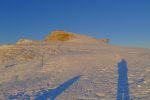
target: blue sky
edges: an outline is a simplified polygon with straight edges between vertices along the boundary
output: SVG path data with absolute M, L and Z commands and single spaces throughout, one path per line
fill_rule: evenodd
M 44 38 L 53 30 L 63 30 L 77 33 L 84 34 L 99 38 L 110 38 L 111 44 L 126 46 L 139 47 L 150 48 L 150 0 L 0 0 L 0 44 L 15 43 L 18 39 L 23 38 L 31 39 L 40 40 Z

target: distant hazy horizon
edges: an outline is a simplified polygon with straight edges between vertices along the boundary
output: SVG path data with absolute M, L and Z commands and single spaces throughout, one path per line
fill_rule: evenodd
M 41 40 L 47 36 L 52 30 L 62 30 L 70 32 L 78 33 L 98 38 L 109 38 L 111 44 L 124 46 L 135 47 L 146 48 L 150 48 L 150 12 L 149 14 L 150 8 L 150 0 L 127 0 L 123 1 L 117 0 L 113 1 L 113 0 L 59 0 L 43 0 L 45 1 L 37 0 L 0 0 L 0 44 L 9 44 L 14 43 L 21 38 L 25 38 L 35 40 Z

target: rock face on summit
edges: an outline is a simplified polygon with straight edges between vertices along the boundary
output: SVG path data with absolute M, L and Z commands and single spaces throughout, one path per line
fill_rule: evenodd
M 74 38 L 75 38 L 77 37 L 73 34 L 69 32 L 61 31 L 53 31 L 50 35 L 46 37 L 45 41 L 68 41 Z
M 53 31 L 50 35 L 46 37 L 45 41 L 60 41 L 64 42 L 65 41 L 70 42 L 85 43 L 94 43 L 92 42 L 97 43 L 101 42 L 104 43 L 108 43 L 109 40 L 107 39 L 98 39 L 91 37 L 79 34 L 69 32 L 61 31 Z
M 67 42 L 82 43 L 108 43 L 109 41 L 110 40 L 106 38 L 104 39 L 99 39 L 91 37 L 84 35 L 74 33 L 62 31 L 56 30 L 57 31 L 52 31 L 50 35 L 47 36 L 44 40 L 38 41 L 25 39 L 21 39 L 15 43 L 20 45 L 27 44 L 37 44 L 49 42 Z
M 15 43 L 18 44 L 30 44 L 34 42 L 32 40 L 24 39 L 21 39 Z

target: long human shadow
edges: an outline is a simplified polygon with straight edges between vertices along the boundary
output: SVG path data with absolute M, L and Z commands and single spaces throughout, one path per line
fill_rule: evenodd
M 56 88 L 52 90 L 47 90 L 49 91 L 44 90 L 42 95 L 37 95 L 37 97 L 33 100 L 48 100 L 46 99 L 54 100 L 63 92 L 67 89 L 74 83 L 80 79 L 81 75 L 77 75 L 79 76 L 76 76 L 70 79 L 62 84 Z
M 128 73 L 127 62 L 123 59 L 119 62 L 118 63 L 118 81 L 117 96 L 117 100 L 130 100 L 129 88 L 128 79 Z
M 74 83 L 80 79 L 81 75 L 77 75 L 79 76 L 76 76 L 70 79 L 57 87 L 58 88 L 52 89 L 41 89 L 39 92 L 35 93 L 34 98 L 35 96 L 34 100 L 46 100 L 51 99 L 49 100 L 54 100 L 62 93 L 67 89 Z M 18 100 L 30 100 L 31 98 L 32 97 L 24 92 L 20 92 L 15 95 L 10 95 L 12 94 L 5 95 L 6 98 L 4 99 L 9 100 L 15 100 L 13 99 Z

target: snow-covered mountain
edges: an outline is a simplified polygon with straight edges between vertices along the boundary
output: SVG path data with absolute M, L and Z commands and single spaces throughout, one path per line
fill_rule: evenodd
M 133 100 L 139 100 L 141 97 L 141 100 L 150 100 L 150 49 L 138 48 L 132 48 L 120 46 L 116 46 L 108 44 L 109 39 L 98 39 L 91 37 L 83 35 L 68 32 L 60 31 L 54 31 L 51 35 L 47 36 L 44 40 L 38 41 L 23 39 L 12 45 L 4 45 L 0 46 L 0 100 L 7 100 L 10 95 L 14 95 L 18 93 L 25 92 L 22 94 L 28 94 L 31 100 L 35 99 L 35 94 L 42 90 L 55 90 L 60 86 L 66 85 L 66 89 L 56 97 L 56 100 L 116 100 L 118 84 L 118 64 L 120 59 L 124 59 L 127 63 L 128 73 L 127 71 L 130 98 Z M 67 81 L 74 83 L 72 84 L 70 82 L 70 87 L 67 87 Z M 76 80 L 76 76 L 78 76 L 76 82 L 72 81 L 73 76 Z M 18 97 L 18 100 L 22 99 L 22 97 Z M 55 94 L 58 92 L 52 92 Z

